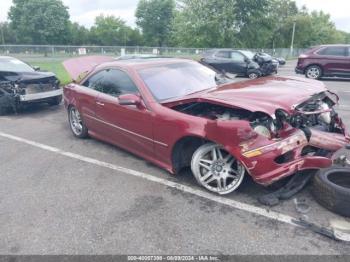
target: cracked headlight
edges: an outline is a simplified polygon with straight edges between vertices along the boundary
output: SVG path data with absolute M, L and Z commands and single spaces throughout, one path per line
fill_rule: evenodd
M 266 127 L 262 125 L 259 125 L 255 127 L 254 128 L 253 130 L 260 135 L 261 135 L 269 139 L 271 139 L 271 134 L 270 130 Z

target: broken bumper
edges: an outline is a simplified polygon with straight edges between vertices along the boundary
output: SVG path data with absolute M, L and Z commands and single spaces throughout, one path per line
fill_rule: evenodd
M 274 141 L 270 144 L 256 148 L 252 145 L 253 149 L 249 149 L 243 152 L 243 157 L 242 161 L 245 165 L 248 171 L 255 181 L 260 184 L 267 185 L 271 184 L 276 181 L 302 170 L 326 168 L 332 165 L 332 153 L 350 143 L 347 137 L 341 134 L 329 133 L 311 129 L 312 134 L 310 138 L 308 139 L 303 131 L 299 130 L 288 137 L 277 141 Z M 308 155 L 303 153 L 303 149 L 308 146 L 311 146 L 317 148 L 326 150 L 331 153 L 326 156 Z
M 33 94 L 30 94 L 20 95 L 19 98 L 21 102 L 29 102 L 39 100 L 61 96 L 63 93 L 62 89 L 59 89 L 55 90 L 46 92 L 42 92 Z

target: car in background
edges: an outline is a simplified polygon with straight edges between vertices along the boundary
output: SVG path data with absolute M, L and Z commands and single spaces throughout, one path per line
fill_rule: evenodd
M 273 57 L 273 59 L 277 60 L 280 66 L 281 65 L 282 66 L 286 64 L 286 59 L 282 57 Z
M 248 77 L 252 79 L 277 73 L 279 64 L 279 62 L 266 53 L 256 53 L 249 51 L 245 50 L 223 49 L 212 49 L 214 50 L 209 50 L 203 53 L 203 57 L 200 61 L 204 64 L 209 66 L 215 69 L 220 72 L 225 72 L 235 74 L 238 76 Z
M 241 82 L 218 79 L 218 72 L 193 60 L 169 58 L 136 59 L 105 62 L 98 64 L 103 58 L 83 58 L 71 59 L 63 63 L 73 80 L 80 76 L 79 68 L 84 72 L 90 62 L 90 70 L 84 77 L 64 87 L 64 102 L 68 115 L 68 121 L 73 135 L 78 138 L 93 137 L 125 149 L 175 174 L 186 168 L 190 167 L 198 183 L 209 191 L 220 194 L 227 194 L 237 189 L 241 184 L 245 176 L 249 175 L 259 184 L 268 185 L 302 170 L 323 168 L 332 165 L 332 154 L 350 141 L 345 125 L 333 108 L 337 103 L 338 97 L 327 90 L 322 82 L 292 77 L 280 77 L 274 76 Z
M 0 112 L 11 108 L 15 111 L 23 105 L 28 103 L 45 102 L 51 105 L 59 105 L 62 99 L 62 90 L 59 85 L 60 83 L 57 77 L 52 72 L 41 72 L 39 68 L 35 68 L 24 62 L 15 58 L 6 56 L 0 56 Z
M 322 46 L 317 46 L 310 49 L 305 53 L 299 56 L 297 64 L 295 71 L 298 74 L 304 74 L 308 78 L 315 79 L 319 79 L 323 77 L 337 77 L 350 78 L 350 45 L 320 45 Z

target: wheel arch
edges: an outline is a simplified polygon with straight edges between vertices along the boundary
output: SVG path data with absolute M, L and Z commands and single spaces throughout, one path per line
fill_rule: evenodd
M 212 143 L 220 145 L 229 153 L 243 164 L 245 168 L 247 168 L 245 164 L 240 157 L 237 156 L 235 151 L 231 148 L 220 143 L 216 141 L 208 139 L 208 138 L 197 135 L 191 135 L 187 135 L 180 138 L 175 142 L 172 148 L 171 153 L 171 159 L 172 167 L 174 174 L 178 174 L 184 167 L 190 167 L 193 154 L 198 148 L 204 144 L 208 143 Z
M 174 173 L 177 174 L 185 167 L 190 166 L 192 156 L 196 149 L 202 145 L 206 143 L 212 142 L 205 138 L 197 135 L 187 135 L 178 139 L 174 144 L 171 151 L 171 158 L 172 168 Z

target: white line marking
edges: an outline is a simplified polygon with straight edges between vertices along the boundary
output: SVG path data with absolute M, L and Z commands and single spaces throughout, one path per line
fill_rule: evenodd
M 294 217 L 273 211 L 247 204 L 243 203 L 230 199 L 226 198 L 207 192 L 184 185 L 165 179 L 157 177 L 141 172 L 133 170 L 98 160 L 62 150 L 60 149 L 12 135 L 6 133 L 0 132 L 0 136 L 5 138 L 26 144 L 48 151 L 64 156 L 78 160 L 98 166 L 106 168 L 137 177 L 173 188 L 177 189 L 181 191 L 219 203 L 237 209 L 256 214 L 263 216 L 267 218 L 299 227 L 300 226 L 296 224 L 292 221 L 297 219 Z

